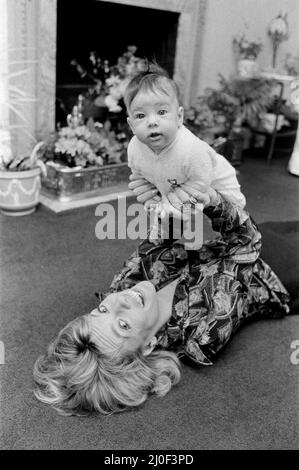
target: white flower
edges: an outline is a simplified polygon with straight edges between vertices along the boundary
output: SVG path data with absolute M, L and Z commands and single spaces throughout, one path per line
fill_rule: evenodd
M 128 78 L 124 78 L 119 84 L 118 87 L 122 97 L 123 97 L 126 89 L 130 81 L 130 77 L 126 77 Z
M 134 74 L 135 68 L 135 63 L 131 61 L 132 62 L 127 63 L 125 69 L 126 67 L 126 72 L 129 76 Z
M 117 100 L 110 94 L 105 97 L 105 103 L 108 108 L 110 112 L 120 112 L 122 108 L 118 104 Z
M 91 137 L 91 132 L 83 125 L 84 126 L 79 126 L 74 129 L 76 137 L 81 138 L 85 140 L 89 139 L 90 135 Z
M 95 154 L 94 163 L 95 161 L 96 165 L 101 166 L 104 164 L 103 158 L 100 156 L 96 156 Z
M 75 137 L 75 130 L 69 127 L 63 127 L 59 132 L 59 136 L 67 139 Z
M 121 81 L 119 76 L 112 76 L 106 79 L 106 83 L 108 87 L 115 87 L 119 85 Z
M 55 153 L 59 153 L 71 155 L 73 158 L 77 155 L 85 156 L 92 158 L 96 157 L 88 142 L 81 139 L 73 138 L 69 138 L 61 137 L 55 144 Z

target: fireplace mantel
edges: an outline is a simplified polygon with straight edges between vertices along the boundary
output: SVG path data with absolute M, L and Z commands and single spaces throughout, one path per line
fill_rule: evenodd
M 35 127 L 35 134 L 41 139 L 55 128 L 56 66 L 56 30 L 57 0 L 15 0 L 9 3 L 8 25 L 11 32 L 10 41 L 13 47 L 23 49 L 25 45 L 30 45 L 33 56 L 37 61 L 37 65 L 31 70 L 31 87 L 34 86 L 34 92 L 37 99 L 37 104 L 32 110 L 31 120 Z M 174 73 L 174 77 L 180 88 L 184 104 L 188 105 L 196 96 L 199 78 L 207 0 L 96 0 L 98 1 L 114 3 L 139 7 L 156 9 L 179 13 L 179 19 L 177 35 Z M 27 55 L 24 59 L 29 59 Z
M 190 0 L 97 0 L 100 1 L 107 1 L 110 3 L 116 3 L 125 5 L 129 5 L 139 7 L 156 9 L 161 10 L 181 13 L 183 11 L 185 12 L 190 11 L 194 11 L 194 3 L 199 3 L 198 1 Z
M 200 70 L 200 62 L 202 49 L 207 0 L 96 0 L 99 1 L 113 3 L 160 10 L 178 13 L 180 14 L 177 36 L 174 78 L 180 88 L 183 100 L 185 105 L 189 105 L 192 100 L 196 97 L 197 88 Z

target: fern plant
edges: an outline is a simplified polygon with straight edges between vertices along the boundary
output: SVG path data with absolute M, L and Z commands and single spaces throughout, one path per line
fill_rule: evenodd
M 220 90 L 207 89 L 208 97 L 208 103 L 211 108 L 223 113 L 226 117 L 230 127 L 237 121 L 240 125 L 246 123 L 254 126 L 258 121 L 260 113 L 266 112 L 270 109 L 274 102 L 275 98 L 273 91 L 274 81 L 267 79 L 257 77 L 249 80 L 240 78 L 233 78 L 229 80 L 220 75 Z

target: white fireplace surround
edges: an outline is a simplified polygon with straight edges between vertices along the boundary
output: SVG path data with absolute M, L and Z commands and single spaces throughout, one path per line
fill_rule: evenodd
M 38 138 L 42 138 L 54 129 L 55 123 L 56 66 L 56 24 L 57 0 L 16 0 L 12 2 L 7 0 L 9 40 L 11 47 L 21 51 L 18 59 L 25 62 L 34 59 L 38 60 L 36 65 L 30 69 L 26 79 L 20 78 L 23 82 L 18 84 L 36 96 L 37 101 L 30 109 L 30 120 L 33 132 Z M 207 0 L 108 0 L 112 3 L 155 9 L 179 13 L 176 48 L 174 78 L 179 85 L 185 106 L 189 104 L 196 96 L 198 86 Z M 25 143 L 20 141 L 19 145 L 25 145 Z

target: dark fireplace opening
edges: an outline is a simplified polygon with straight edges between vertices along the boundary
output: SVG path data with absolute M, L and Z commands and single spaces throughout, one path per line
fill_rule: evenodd
M 88 66 L 89 55 L 90 51 L 96 51 L 99 57 L 106 59 L 112 64 L 116 63 L 117 58 L 124 53 L 129 45 L 135 45 L 137 49 L 136 56 L 155 60 L 173 76 L 174 70 L 179 13 L 94 0 L 74 0 L 70 2 L 63 0 L 57 0 L 57 44 L 56 93 L 57 101 L 64 104 L 69 112 L 78 95 L 88 84 L 88 80 L 84 82 L 70 62 L 74 59 L 84 67 Z M 56 122 L 60 121 L 59 110 L 56 106 Z

